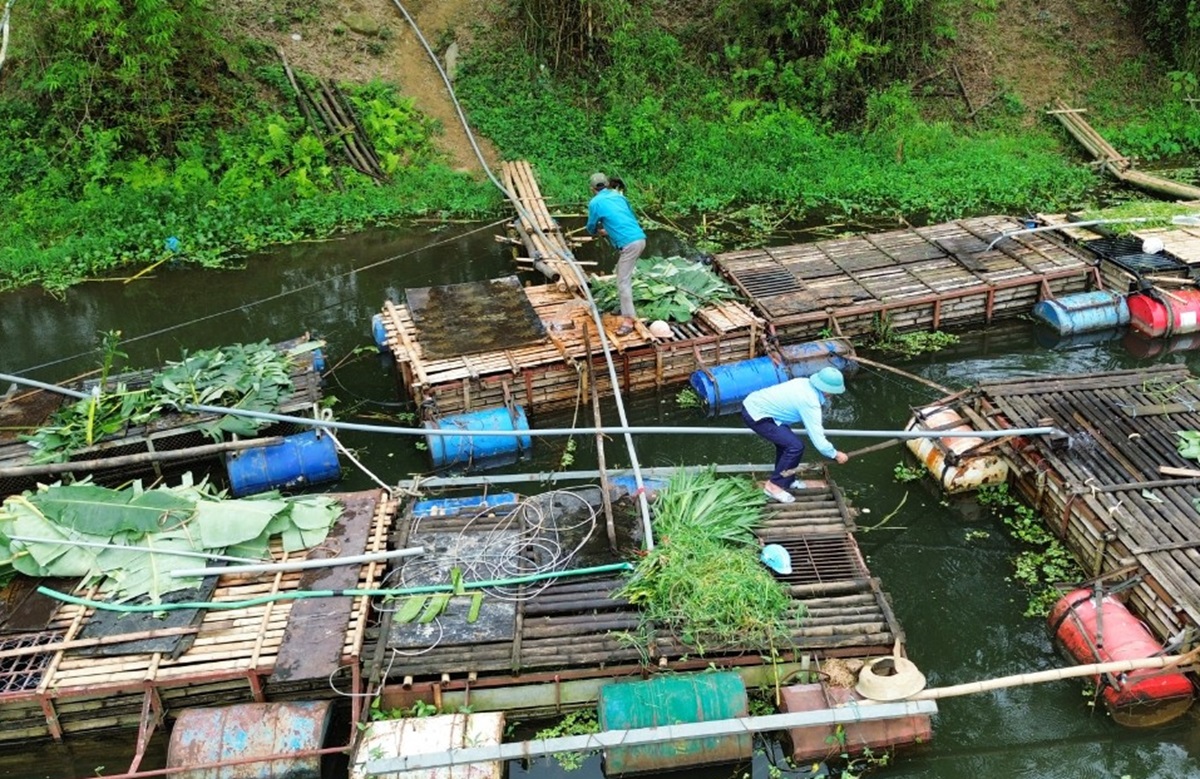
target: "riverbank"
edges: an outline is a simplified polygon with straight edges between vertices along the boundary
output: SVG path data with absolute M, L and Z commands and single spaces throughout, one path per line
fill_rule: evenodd
M 686 240 L 711 250 L 731 247 L 726 237 L 705 230 L 713 220 L 730 215 L 744 224 L 741 240 L 752 241 L 778 223 L 816 212 L 924 221 L 999 212 L 1015 214 L 1086 207 L 1099 180 L 1077 161 L 1062 132 L 1040 120 L 1040 109 L 1021 91 L 1035 69 L 983 75 L 957 63 L 995 37 L 997 22 L 954 2 L 956 34 L 919 19 L 896 41 L 871 26 L 858 31 L 878 47 L 861 83 L 827 51 L 829 96 L 791 89 L 796 76 L 814 62 L 798 51 L 776 62 L 751 52 L 749 32 L 725 62 L 696 49 L 711 21 L 671 19 L 623 6 L 600 22 L 581 68 L 573 69 L 519 23 L 520 0 L 510 0 L 491 18 L 478 9 L 456 18 L 449 2 L 425 2 L 415 15 L 443 62 L 454 47 L 455 85 L 487 158 L 531 158 L 550 203 L 573 211 L 583 205 L 586 174 L 599 167 L 623 176 L 642 215 L 669 223 L 682 214 L 699 218 Z M 223 64 L 213 72 L 178 65 L 182 28 L 160 49 L 133 52 L 162 66 L 165 85 L 141 103 L 131 102 L 149 72 L 103 80 L 103 101 L 74 94 L 86 80 L 65 81 L 38 62 L 88 51 L 78 36 L 54 36 L 18 4 L 13 25 L 33 34 L 14 40 L 0 87 L 0 117 L 13 139 L 0 152 L 0 289 L 36 284 L 58 291 L 88 277 L 130 276 L 158 262 L 227 268 L 261 247 L 396 222 L 407 217 L 482 217 L 503 212 L 503 197 L 474 169 L 427 57 L 420 79 L 413 76 L 419 44 L 401 15 L 377 10 L 365 21 L 326 3 L 300 13 L 280 2 L 240 3 L 221 17 L 197 16 L 187 47 L 203 49 L 194 59 Z M 1084 87 L 1089 104 L 1122 128 L 1114 140 L 1132 155 L 1200 147 L 1200 118 L 1186 105 L 1187 83 L 1168 80 L 1151 60 L 1105 58 L 1141 56 L 1113 13 L 1062 11 L 1036 20 L 1023 50 L 1006 53 L 1032 61 L 1055 51 L 1054 83 Z M 354 172 L 341 158 L 336 139 L 321 140 L 297 105 L 275 47 L 294 60 L 302 83 L 343 83 L 367 135 L 390 167 L 385 183 Z M 1080 36 L 1115 35 L 1121 45 L 1080 58 L 1065 55 Z M 912 61 L 892 64 L 882 51 L 902 45 Z M 1141 107 L 1123 102 L 1130 93 L 1147 95 Z M 110 63 L 90 61 L 96 79 Z M 232 45 L 218 43 L 216 32 L 231 33 Z

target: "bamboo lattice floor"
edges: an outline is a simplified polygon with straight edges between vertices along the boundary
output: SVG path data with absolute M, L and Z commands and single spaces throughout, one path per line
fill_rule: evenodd
M 98 657 L 85 655 L 78 639 L 93 610 L 62 604 L 42 631 L 0 636 L 0 743 L 119 727 L 138 727 L 144 718 L 191 707 L 303 697 L 328 699 L 336 694 L 331 684 L 348 693 L 356 683 L 370 608 L 370 598 L 354 597 L 345 610 L 345 630 L 332 638 L 337 662 L 331 675 L 273 684 L 272 679 L 296 601 L 280 600 L 228 609 L 207 609 L 186 650 L 176 658 L 161 652 Z M 211 601 L 234 602 L 298 590 L 303 571 L 285 573 L 220 576 Z M 346 509 L 343 520 L 351 513 L 365 513 L 369 519 L 365 551 L 384 551 L 396 507 L 378 491 L 334 495 Z M 384 562 L 358 565 L 357 588 L 377 588 L 383 576 Z M 288 555 L 275 541 L 271 554 L 276 561 L 304 560 L 312 550 Z M 296 639 L 316 647 L 323 640 L 296 625 Z M 113 636 L 113 640 L 142 638 L 142 635 Z M 77 589 L 76 594 L 86 596 L 90 591 Z M 337 599 L 326 599 L 331 610 Z
M 761 664 L 764 646 L 706 647 L 703 658 L 662 625 L 644 635 L 638 608 L 613 594 L 624 584 L 618 576 L 561 579 L 530 598 L 499 604 L 488 594 L 474 626 L 460 617 L 465 611 L 450 616 L 459 623 L 434 630 L 415 621 L 392 625 L 382 636 L 384 657 L 395 651 L 386 668 L 389 680 L 440 679 L 443 686 L 471 678 L 471 686 L 524 683 L 562 676 L 593 678 L 610 676 L 615 668 L 651 662 L 680 671 L 713 663 L 738 665 Z M 764 543 L 782 544 L 792 554 L 793 574 L 779 577 L 795 600 L 805 606 L 804 617 L 790 622 L 792 645 L 777 648 L 782 655 L 862 656 L 888 653 L 903 635 L 879 582 L 870 575 L 852 534 L 855 527 L 850 512 L 835 485 L 812 481 L 792 505 L 769 505 L 759 534 Z M 406 545 L 434 534 L 439 537 L 488 532 L 493 527 L 473 511 L 419 519 L 419 526 L 409 512 L 399 520 L 393 545 Z M 484 616 L 491 603 L 499 617 L 490 621 Z M 636 636 L 652 635 L 647 644 Z
M 826 327 L 841 335 L 852 336 L 878 331 L 881 316 L 896 330 L 934 329 L 1024 315 L 1043 297 L 1085 290 L 1093 276 L 1094 256 L 1043 234 L 1017 234 L 987 246 L 1002 233 L 1020 229 L 1023 223 L 1007 217 L 988 216 L 934 225 L 798 245 L 731 252 L 716 256 L 715 266 L 743 292 L 784 343 L 817 338 Z
M 1038 377 L 984 382 L 969 402 L 977 413 L 1003 427 L 1055 426 L 1069 435 L 1070 449 L 1063 450 L 1047 438 L 1016 439 L 1006 447 L 1020 492 L 1045 516 L 1048 527 L 1065 540 L 1090 577 L 1105 575 L 1107 587 L 1128 580 L 1136 583 L 1127 591 L 1130 604 L 1163 642 L 1188 630 L 1190 647 L 1196 644 L 1200 622 L 1200 478 L 1165 478 L 1159 467 L 1197 468 L 1197 462 L 1183 458 L 1177 450 L 1177 431 L 1200 430 L 1200 382 L 1182 366 L 1166 366 L 1088 375 Z
M 611 385 L 592 316 L 585 301 L 551 284 L 524 288 L 532 306 L 548 334 L 542 343 L 522 347 L 465 354 L 447 359 L 427 360 L 408 307 L 387 301 L 382 312 L 389 348 L 396 360 L 404 390 L 415 402 L 433 404 L 442 415 L 502 406 L 510 399 L 532 411 L 569 407 L 590 396 L 580 391 L 587 386 L 586 362 L 591 358 L 597 390 L 607 395 Z M 605 316 L 604 323 L 623 391 L 645 390 L 685 381 L 698 368 L 754 357 L 761 353 L 762 322 L 742 303 L 732 301 L 704 307 L 690 323 L 671 323 L 671 336 L 657 339 L 640 322 L 634 333 L 617 337 L 618 318 Z

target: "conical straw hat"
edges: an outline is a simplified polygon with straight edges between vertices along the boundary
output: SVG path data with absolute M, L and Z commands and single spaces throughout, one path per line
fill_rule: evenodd
M 904 699 L 924 689 L 926 680 L 915 664 L 905 658 L 897 656 L 883 656 L 870 661 L 860 671 L 855 689 L 861 695 L 872 700 L 881 701 L 890 701 Z

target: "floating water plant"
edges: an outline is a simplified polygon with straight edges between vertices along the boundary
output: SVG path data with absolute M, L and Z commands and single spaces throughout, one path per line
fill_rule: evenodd
M 640 560 L 620 595 L 641 608 L 645 620 L 644 631 L 656 626 L 671 630 L 679 640 L 703 654 L 706 648 L 759 646 L 772 648 L 787 639 L 789 622 L 802 616 L 783 585 L 758 561 L 758 545 L 752 531 L 760 520 L 764 496 L 751 480 L 739 477 L 718 477 L 711 469 L 691 473 L 679 470 L 668 482 L 655 505 L 653 523 L 657 546 Z

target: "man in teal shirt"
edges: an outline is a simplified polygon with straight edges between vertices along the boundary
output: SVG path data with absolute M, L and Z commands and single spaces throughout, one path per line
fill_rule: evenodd
M 794 484 L 791 476 L 784 473 L 795 469 L 800 464 L 805 448 L 803 440 L 791 429 L 791 425 L 802 423 L 815 448 L 824 456 L 841 464 L 849 459 L 847 454 L 837 450 L 824 434 L 822 414 L 822 403 L 828 395 L 840 394 L 845 391 L 844 377 L 838 369 L 830 366 L 822 369 L 810 377 L 798 378 L 751 392 L 743 402 L 741 412 L 744 423 L 758 434 L 776 446 L 775 466 L 771 476 L 764 485 L 764 492 L 776 502 L 791 503 L 794 499 L 789 490 Z
M 616 271 L 618 292 L 622 322 L 615 335 L 624 336 L 633 332 L 636 314 L 632 293 L 632 277 L 636 262 L 646 247 L 646 236 L 623 193 L 609 187 L 609 178 L 604 174 L 599 172 L 592 175 L 590 185 L 594 194 L 589 203 L 586 229 L 590 235 L 605 234 L 619 253 Z

